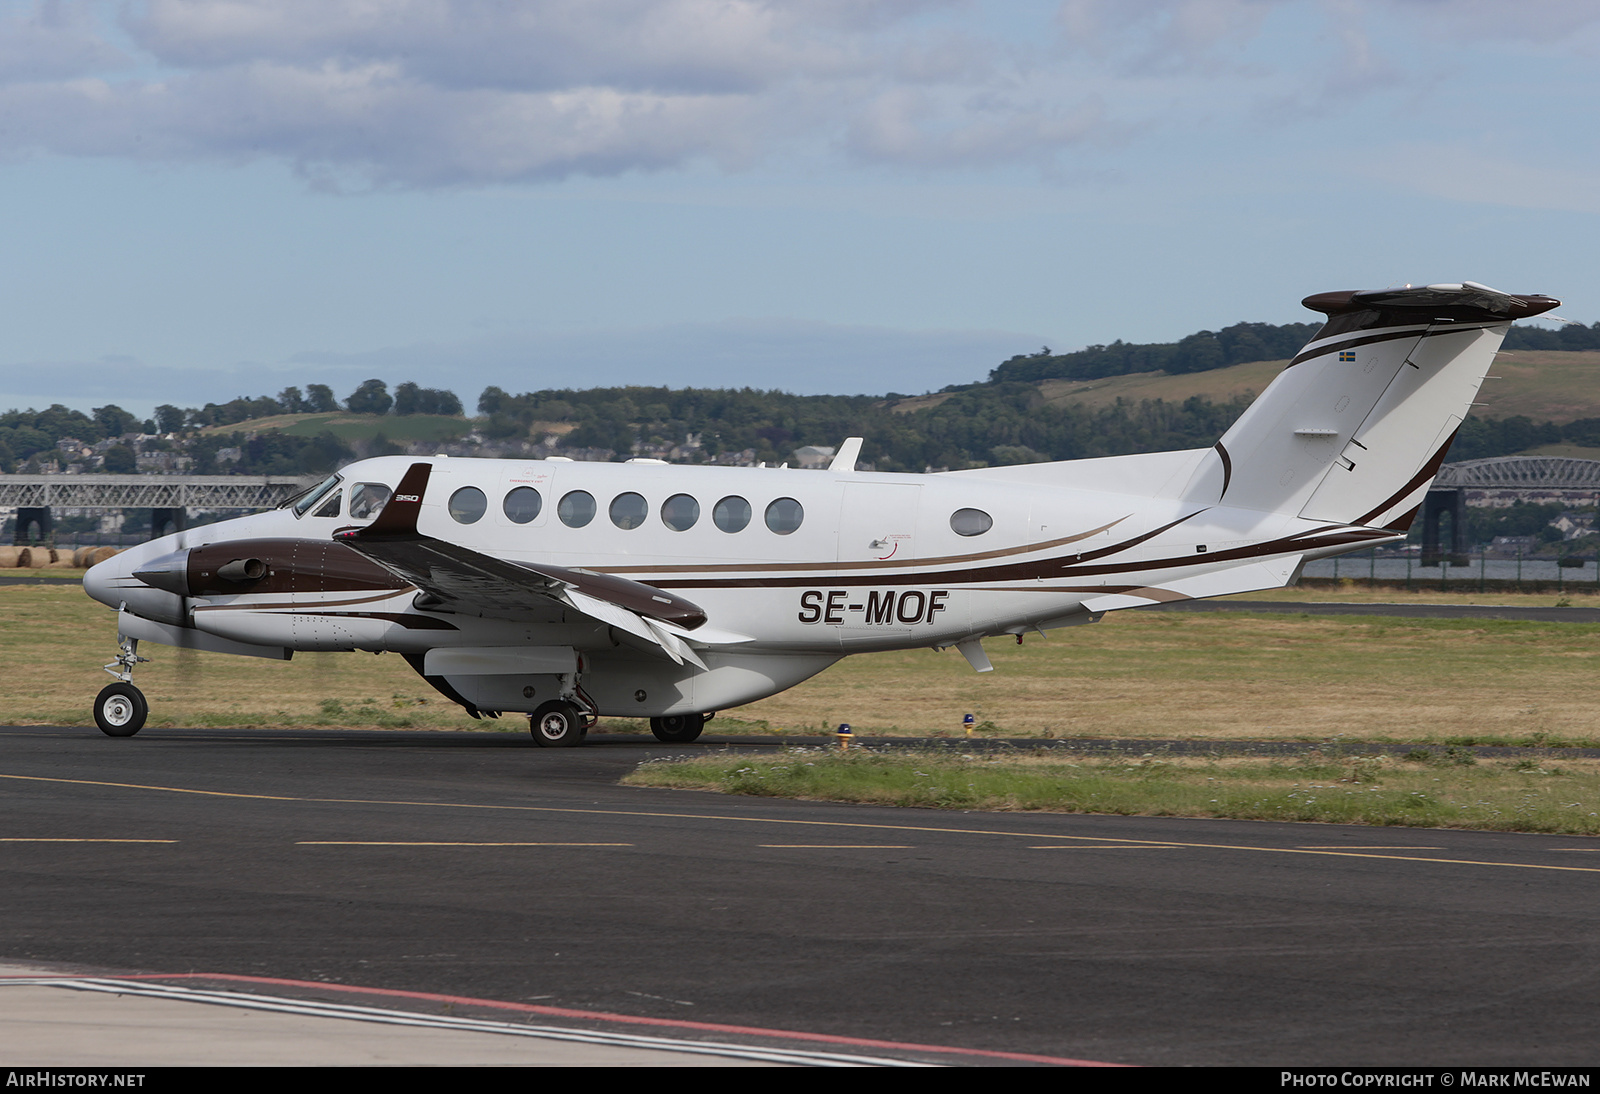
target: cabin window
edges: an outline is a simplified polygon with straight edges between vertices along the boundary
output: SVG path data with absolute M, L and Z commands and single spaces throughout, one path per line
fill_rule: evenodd
M 584 527 L 592 521 L 597 511 L 597 505 L 593 496 L 586 491 L 578 490 L 567 493 L 558 504 L 558 515 L 563 524 L 575 528 Z
M 984 511 L 971 508 L 962 508 L 954 512 L 950 519 L 950 527 L 956 534 L 969 537 L 984 534 L 993 527 L 993 518 Z
M 671 497 L 664 502 L 661 509 L 661 517 L 664 524 L 670 529 L 676 531 L 687 531 L 697 523 L 700 515 L 700 508 L 696 499 L 687 494 L 679 494 Z
M 752 517 L 752 507 L 746 499 L 738 496 L 727 496 L 717 502 L 713 511 L 713 519 L 716 527 L 727 533 L 736 533 L 743 530 L 749 524 Z
M 636 493 L 629 492 L 621 494 L 614 498 L 609 507 L 610 518 L 616 527 L 626 530 L 635 529 L 642 525 L 648 516 L 648 504 L 642 496 Z
M 515 488 L 506 494 L 502 506 L 505 516 L 514 523 L 525 524 L 537 518 L 542 509 L 542 497 L 536 489 L 524 486 Z
M 452 494 L 448 503 L 448 510 L 451 517 L 459 523 L 470 524 L 479 520 L 487 510 L 487 498 L 483 491 L 475 487 L 468 486 L 459 489 Z
M 355 519 L 371 519 L 377 516 L 390 497 L 391 491 L 386 485 L 377 483 L 357 483 L 352 488 L 350 500 L 350 518 Z
M 790 498 L 780 498 L 770 503 L 765 510 L 765 522 L 770 531 L 780 535 L 791 534 L 800 527 L 804 516 L 803 508 L 797 500 Z

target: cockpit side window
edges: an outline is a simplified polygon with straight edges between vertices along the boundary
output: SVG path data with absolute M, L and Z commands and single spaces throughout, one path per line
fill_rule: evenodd
M 352 488 L 350 498 L 350 515 L 351 519 L 366 520 L 375 518 L 389 499 L 391 492 L 386 484 L 365 482 L 355 484 Z
M 327 499 L 314 513 L 314 517 L 339 517 L 341 509 L 342 493 L 336 489 L 328 495 Z
M 312 489 L 302 494 L 292 505 L 293 510 L 297 518 L 302 517 L 331 490 L 335 490 L 343 478 L 339 474 L 333 474 Z

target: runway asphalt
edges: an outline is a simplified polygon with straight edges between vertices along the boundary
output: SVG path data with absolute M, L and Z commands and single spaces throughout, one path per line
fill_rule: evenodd
M 600 738 L 584 749 L 544 750 L 515 734 L 151 729 L 123 741 L 84 728 L 0 727 L 0 959 L 14 966 L 406 1012 L 950 1064 L 1068 1061 L 1144 1064 L 1589 1064 L 1596 1059 L 1600 839 L 1109 816 L 952 813 L 757 799 L 620 787 L 615 780 L 642 760 L 686 751 L 633 738 Z M 80 1044 L 93 1047 L 98 1032 L 85 1002 Z M 27 1044 L 7 1063 L 33 1064 Z

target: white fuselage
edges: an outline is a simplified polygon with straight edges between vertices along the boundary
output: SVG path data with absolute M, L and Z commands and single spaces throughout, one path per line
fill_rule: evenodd
M 285 657 L 295 650 L 395 650 L 442 692 L 473 712 L 529 710 L 538 736 L 565 741 L 575 712 L 691 719 L 690 741 L 709 711 L 774 694 L 854 652 L 955 645 L 979 672 L 990 668 L 980 638 L 1094 621 L 1108 610 L 1287 586 L 1305 561 L 1394 541 L 1408 530 L 1512 320 L 1545 313 L 1559 302 L 1466 283 L 1318 294 L 1304 302 L 1329 320 L 1212 448 L 921 475 L 857 472 L 861 438 L 848 439 L 828 471 L 511 460 L 386 457 L 358 462 L 284 509 L 172 535 L 92 568 L 84 585 L 97 600 L 119 607 L 122 636 L 225 652 Z M 127 681 L 136 655 L 126 642 L 102 724 L 113 735 L 143 723 Z
M 141 616 L 241 644 L 296 650 L 380 650 L 423 656 L 445 648 L 573 650 L 603 713 L 660 713 L 748 701 L 796 683 L 848 653 L 961 644 L 990 635 L 1090 622 L 1104 609 L 1285 584 L 1306 555 L 1356 549 L 1372 541 L 1324 523 L 1122 492 L 1115 460 L 1052 465 L 1108 486 L 1052 485 L 973 473 L 927 475 L 544 461 L 385 457 L 350 464 L 338 485 L 301 514 L 287 508 L 194 529 L 143 545 L 97 568 L 85 582 L 93 596 Z M 409 466 L 431 462 L 431 476 L 416 531 L 497 559 L 617 575 L 687 599 L 705 611 L 706 624 L 686 637 L 702 649 L 705 668 L 675 664 L 634 638 L 578 613 L 559 609 L 461 612 L 420 608 L 418 589 L 401 581 L 380 589 L 341 583 L 335 574 L 280 590 L 178 598 L 129 579 L 142 565 L 178 549 L 297 539 L 296 566 L 333 544 L 333 532 L 369 522 L 351 519 L 351 498 L 364 482 L 393 490 Z M 495 671 L 495 681 L 466 680 L 459 689 L 516 710 L 515 672 Z M 1201 462 L 1202 452 L 1164 456 L 1180 479 Z M 1212 583 L 1191 592 L 1169 587 L 1186 580 Z

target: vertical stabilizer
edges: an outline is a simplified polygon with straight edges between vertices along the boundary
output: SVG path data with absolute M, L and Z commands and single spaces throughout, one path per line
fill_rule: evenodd
M 1294 513 L 1315 520 L 1405 529 L 1467 412 L 1512 320 L 1539 314 L 1560 304 L 1544 296 L 1513 296 L 1470 283 L 1388 290 L 1326 293 L 1305 298 L 1304 304 L 1329 316 L 1324 326 L 1217 444 L 1217 474 L 1198 475 L 1190 489 L 1191 500 L 1270 512 Z

